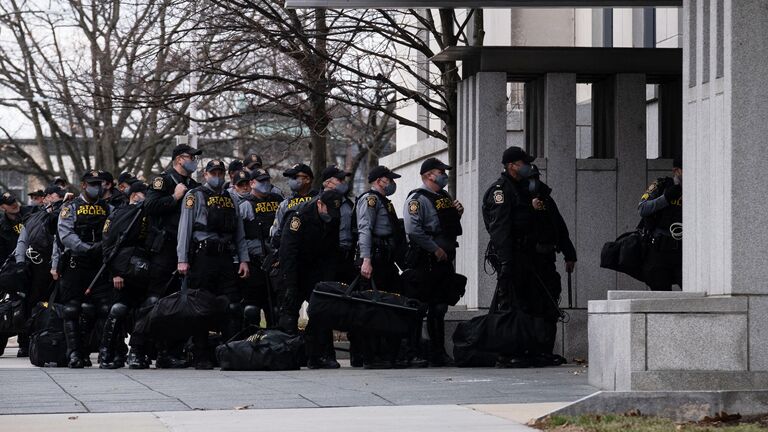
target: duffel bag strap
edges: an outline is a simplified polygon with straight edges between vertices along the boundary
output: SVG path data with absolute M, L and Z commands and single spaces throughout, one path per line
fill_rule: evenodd
M 362 276 L 358 274 L 356 278 L 348 285 L 347 289 L 344 294 L 345 297 L 349 297 L 351 294 L 356 288 L 359 285 L 360 279 Z

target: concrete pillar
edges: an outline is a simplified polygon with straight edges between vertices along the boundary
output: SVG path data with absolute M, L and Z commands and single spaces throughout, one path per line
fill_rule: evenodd
M 468 308 L 488 308 L 495 289 L 495 276 L 489 276 L 484 271 L 484 254 L 489 239 L 482 220 L 482 200 L 484 192 L 499 176 L 502 170 L 501 156 L 506 146 L 506 74 L 500 73 L 481 72 L 462 81 L 459 85 L 458 93 L 459 107 L 459 121 L 457 151 L 457 198 L 464 203 L 465 211 L 462 219 L 463 233 L 459 240 L 456 263 L 457 271 L 468 277 L 467 292 L 463 300 Z
M 616 191 L 617 213 L 617 235 L 632 230 L 637 226 L 639 220 L 637 205 L 642 194 L 647 186 L 646 147 L 646 80 L 643 74 L 617 74 L 614 78 L 614 90 L 615 102 L 613 108 L 615 155 L 617 162 L 617 186 Z M 617 289 L 645 289 L 643 284 L 625 275 L 617 273 Z

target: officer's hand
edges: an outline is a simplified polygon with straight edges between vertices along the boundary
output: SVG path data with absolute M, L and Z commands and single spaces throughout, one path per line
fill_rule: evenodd
M 464 209 L 463 205 L 457 200 L 454 200 L 453 205 L 456 209 L 461 217 L 462 214 L 463 216 Z
M 177 269 L 180 274 L 185 275 L 188 273 L 189 269 L 189 263 L 183 262 L 185 263 L 179 262 L 177 265 Z
M 113 285 L 116 290 L 121 290 L 124 286 L 124 280 L 123 278 L 119 276 L 115 276 L 114 278 L 113 276 Z
M 180 200 L 184 196 L 188 189 L 183 183 L 178 183 L 175 188 L 173 196 L 176 201 Z
M 674 185 L 667 187 L 663 194 L 669 203 L 670 202 L 677 200 L 681 197 L 682 193 L 682 186 L 678 185 Z
M 442 248 L 438 248 L 434 253 L 437 259 L 437 261 L 446 261 L 448 258 L 447 254 Z
M 544 210 L 545 208 L 544 202 L 538 198 L 534 198 L 532 201 L 532 205 L 535 210 Z
M 72 200 L 74 198 L 74 194 L 70 192 L 66 192 L 68 193 L 65 193 L 63 200 L 65 202 Z
M 56 269 L 51 269 L 50 272 L 52 279 L 55 281 L 59 279 L 59 275 Z
M 372 272 L 372 268 L 371 259 L 369 258 L 364 258 L 361 266 L 360 273 L 364 278 L 369 279 L 371 278 Z
M 248 263 L 242 262 L 239 265 L 238 275 L 239 275 L 241 279 L 243 279 L 248 278 L 250 274 L 249 269 Z
M 574 272 L 576 263 L 573 261 L 566 261 L 565 264 L 565 269 L 567 273 L 572 273 Z

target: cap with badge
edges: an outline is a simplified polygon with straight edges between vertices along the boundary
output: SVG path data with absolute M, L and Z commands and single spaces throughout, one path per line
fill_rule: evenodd
M 401 177 L 401 175 L 395 173 L 385 166 L 377 166 L 370 170 L 367 178 L 369 183 L 373 182 L 379 178 L 386 177 L 392 180 L 396 179 Z
M 265 170 L 260 168 L 258 168 L 251 171 L 251 179 L 256 180 L 261 182 L 262 181 L 269 180 L 271 177 L 269 173 Z
M 531 163 L 536 159 L 529 155 L 521 148 L 516 146 L 513 146 L 506 149 L 503 153 L 502 160 L 502 164 L 514 163 L 521 160 L 526 163 Z
M 323 169 L 321 176 L 323 182 L 331 178 L 336 178 L 340 180 L 344 180 L 347 176 L 348 178 L 352 174 L 341 169 L 336 165 L 331 165 Z
M 62 187 L 66 187 L 68 183 L 64 178 L 60 177 L 56 177 L 52 180 L 51 184 L 58 184 L 62 186 Z
M 128 172 L 122 172 L 118 177 L 117 182 L 118 184 L 125 183 L 129 183 L 132 179 L 136 179 L 135 178 L 132 173 Z
M 432 157 L 425 160 L 422 164 L 420 170 L 420 174 L 422 175 L 434 169 L 443 170 L 450 170 L 454 169 L 451 166 L 447 165 L 435 157 Z
M 66 194 L 65 190 L 59 186 L 53 185 L 46 187 L 45 191 L 44 189 L 44 193 L 47 197 L 47 195 L 56 194 L 62 197 Z
M 289 169 L 283 172 L 283 177 L 294 177 L 299 174 L 302 173 L 306 175 L 311 178 L 315 178 L 311 169 L 307 164 L 299 163 L 294 165 Z
M 172 158 L 176 158 L 178 156 L 183 154 L 187 154 L 191 156 L 197 156 L 202 154 L 202 150 L 194 148 L 186 144 L 181 144 L 173 148 L 172 154 Z
M 335 190 L 324 190 L 319 196 L 319 200 L 327 206 L 328 212 L 332 217 L 336 218 L 340 217 L 340 208 L 342 203 L 344 199 L 344 196 Z
M 30 197 L 44 197 L 45 195 L 44 191 L 42 190 L 37 190 L 26 194 Z
M 102 180 L 109 182 L 114 182 L 114 178 L 112 174 L 110 172 L 106 171 L 99 171 L 102 178 Z
M 247 173 L 243 171 L 237 171 L 233 177 L 232 182 L 232 184 L 237 185 L 238 185 L 244 182 L 248 182 L 251 180 L 251 176 Z
M 17 203 L 16 197 L 11 193 L 9 192 L 4 192 L 0 197 L 0 205 L 12 205 L 16 203 Z
M 232 173 L 230 172 L 240 171 L 243 169 L 244 165 L 243 161 L 242 161 L 238 159 L 233 159 L 228 165 L 228 172 Z
M 215 170 L 219 170 L 223 171 L 227 170 L 225 165 L 222 161 L 215 159 L 208 162 L 205 169 L 206 172 L 210 172 Z
M 103 171 L 92 170 L 86 172 L 82 175 L 81 180 L 86 183 L 100 183 L 105 180 L 105 176 Z
M 262 158 L 259 156 L 255 154 L 249 154 L 245 159 L 243 162 L 248 169 L 261 168 L 263 164 Z

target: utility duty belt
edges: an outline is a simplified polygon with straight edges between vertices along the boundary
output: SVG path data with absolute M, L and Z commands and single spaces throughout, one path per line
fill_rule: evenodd
M 231 243 L 218 240 L 205 240 L 200 242 L 197 242 L 194 249 L 196 253 L 200 254 L 201 253 L 207 255 L 219 255 L 226 254 L 234 252 L 234 247 Z

